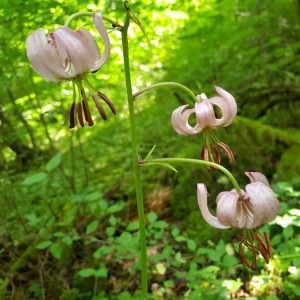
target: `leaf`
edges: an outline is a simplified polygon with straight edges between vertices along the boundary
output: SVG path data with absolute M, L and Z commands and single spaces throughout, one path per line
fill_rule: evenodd
M 53 171 L 53 170 L 59 166 L 62 160 L 62 153 L 59 152 L 57 153 L 50 159 L 46 165 L 46 170 L 49 172 Z
M 156 146 L 155 144 L 146 156 L 144 160 L 146 160 L 150 158 L 152 154 L 156 147 Z
M 132 239 L 132 235 L 128 232 L 125 231 L 119 236 L 118 241 L 119 243 L 123 245 L 127 245 L 131 243 Z
M 95 271 L 95 276 L 97 277 L 101 277 L 106 278 L 108 274 L 108 272 L 105 266 L 104 266 L 99 269 Z
M 86 234 L 88 235 L 93 233 L 97 230 L 99 223 L 99 222 L 100 221 L 96 220 L 87 225 L 86 230 Z
M 167 222 L 163 220 L 160 220 L 156 222 L 151 225 L 155 228 L 163 229 L 167 227 L 168 227 L 168 223 Z
M 154 162 L 147 162 L 140 165 L 141 166 L 154 166 L 158 165 L 168 168 L 177 173 L 178 173 L 177 169 L 174 168 L 171 164 L 167 163 L 163 163 L 159 162 L 160 163 L 156 162 L 158 163 Z
M 137 220 L 134 221 L 128 224 L 126 230 L 129 231 L 135 231 L 139 229 L 139 221 Z
M 36 246 L 36 249 L 42 250 L 46 249 L 52 245 L 54 243 L 50 240 L 45 240 L 47 241 L 44 241 L 40 243 Z
M 196 242 L 195 241 L 191 239 L 187 239 L 186 243 L 187 241 L 187 246 L 189 250 L 194 251 L 196 250 L 197 246 Z
M 79 276 L 80 276 L 84 278 L 85 278 L 89 277 L 94 276 L 96 271 L 94 269 L 90 268 L 85 268 L 87 269 L 83 269 L 78 272 Z
M 158 217 L 156 213 L 152 211 L 150 211 L 147 216 L 148 221 L 151 225 L 152 224 L 156 221 Z
M 54 258 L 55 257 L 56 259 L 60 259 L 62 254 L 62 250 L 61 246 L 55 243 L 53 244 L 52 245 L 50 249 L 50 251 Z
M 36 183 L 40 182 L 46 179 L 48 175 L 48 174 L 44 172 L 39 172 L 41 173 L 37 173 L 26 178 L 21 182 L 21 185 L 28 185 L 26 186 L 32 185 Z

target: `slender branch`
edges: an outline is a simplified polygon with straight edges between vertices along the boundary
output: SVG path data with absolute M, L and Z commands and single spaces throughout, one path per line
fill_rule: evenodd
M 230 171 L 229 171 L 224 167 L 216 163 L 208 161 L 196 159 L 182 158 L 162 158 L 158 159 L 140 160 L 139 163 L 142 167 L 142 165 L 146 165 L 148 163 L 170 163 L 168 164 L 177 163 L 185 163 L 198 165 L 207 166 L 217 169 L 224 173 L 228 178 L 231 182 L 233 186 L 236 190 L 239 195 L 242 196 L 241 188 L 235 178 Z
M 153 89 L 164 87 L 174 87 L 180 89 L 184 91 L 192 98 L 194 102 L 197 102 L 197 98 L 191 90 L 185 86 L 181 84 L 174 82 L 164 82 L 160 83 L 154 84 L 139 91 L 133 94 L 134 101 L 135 100 L 141 95 L 144 93 Z

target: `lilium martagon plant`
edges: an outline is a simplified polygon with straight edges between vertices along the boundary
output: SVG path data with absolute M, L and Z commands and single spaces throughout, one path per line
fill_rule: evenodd
M 256 228 L 275 219 L 279 210 L 279 203 L 266 178 L 263 174 L 256 172 L 248 172 L 244 173 L 249 177 L 251 183 L 246 185 L 244 190 L 239 193 L 234 189 L 230 191 L 221 192 L 217 197 L 216 201 L 217 205 L 215 217 L 210 212 L 207 205 L 207 190 L 205 185 L 201 183 L 197 185 L 197 195 L 199 207 L 203 217 L 208 224 L 219 229 L 238 228 L 243 229 L 243 234 L 239 239 L 239 254 L 242 264 L 254 270 L 257 270 L 257 261 L 256 259 L 258 254 L 262 255 L 267 264 L 271 256 L 271 247 L 270 240 L 266 233 L 262 236 L 257 232 Z M 250 264 L 245 257 L 244 249 L 251 251 L 252 263 Z
M 55 82 L 67 81 L 68 80 L 72 81 L 74 94 L 73 101 L 70 111 L 70 128 L 75 128 L 75 115 L 77 114 L 79 123 L 83 128 L 86 121 L 90 127 L 94 124 L 91 115 L 87 99 L 85 88 L 87 88 L 102 118 L 105 120 L 107 117 L 100 100 L 103 100 L 109 107 L 113 114 L 117 113 L 113 104 L 103 93 L 96 90 L 88 80 L 86 75 L 91 72 L 93 73 L 99 70 L 108 60 L 110 53 L 110 43 L 108 35 L 105 29 L 101 12 L 97 12 L 93 14 L 94 25 L 99 32 L 104 44 L 104 52 L 101 57 L 99 47 L 91 33 L 82 28 L 75 31 L 66 26 L 62 26 L 47 36 L 43 29 L 39 29 L 28 36 L 26 43 L 27 56 L 34 70 L 41 76 L 48 80 Z
M 222 127 L 226 127 L 232 123 L 237 113 L 237 106 L 234 97 L 229 93 L 220 87 L 214 87 L 218 95 L 209 99 L 203 94 L 197 95 L 197 101 L 194 108 L 187 108 L 189 105 L 182 105 L 172 112 L 171 122 L 174 130 L 181 135 L 194 135 L 199 133 L 203 133 L 203 146 L 201 150 L 201 157 L 203 160 L 215 162 L 220 164 L 221 160 L 219 149 L 220 148 L 224 151 L 228 158 L 231 164 L 234 160 L 234 156 L 229 146 L 224 143 L 219 141 L 212 129 Z M 189 120 L 192 115 L 195 115 L 196 119 L 196 123 L 191 126 Z M 218 109 L 221 115 L 220 117 L 217 117 L 214 107 Z

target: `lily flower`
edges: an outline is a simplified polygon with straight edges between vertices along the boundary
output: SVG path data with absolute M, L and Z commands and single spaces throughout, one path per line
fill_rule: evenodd
M 237 113 L 237 106 L 234 97 L 229 93 L 220 87 L 215 87 L 215 91 L 219 95 L 208 99 L 205 94 L 197 95 L 198 102 L 196 103 L 194 108 L 187 109 L 188 105 L 184 105 L 177 108 L 172 114 L 171 120 L 173 128 L 176 132 L 182 135 L 192 135 L 200 133 L 203 133 L 203 138 L 204 144 L 201 151 L 201 155 L 202 159 L 214 162 L 220 163 L 221 159 L 218 147 L 219 147 L 225 152 L 231 164 L 234 160 L 234 156 L 231 150 L 228 146 L 217 139 L 212 130 L 219 127 L 226 127 L 232 123 Z M 195 125 L 190 125 L 189 120 L 192 115 L 195 115 L 196 119 Z M 216 116 L 214 107 L 217 107 L 221 115 L 220 117 Z
M 267 223 L 275 219 L 279 210 L 279 202 L 276 198 L 276 196 L 270 187 L 267 179 L 263 174 L 256 172 L 247 172 L 245 173 L 249 178 L 251 183 L 246 185 L 245 190 L 241 190 L 239 193 L 235 190 L 222 192 L 217 196 L 216 203 L 217 203 L 216 216 L 213 216 L 210 212 L 207 205 L 207 190 L 204 184 L 197 184 L 197 192 L 198 204 L 203 217 L 208 224 L 216 228 L 223 229 L 227 229 L 231 227 L 243 229 L 243 237 L 240 237 L 240 250 L 244 245 L 252 254 L 252 263 L 251 268 L 256 269 L 256 254 L 261 253 L 267 263 L 271 255 L 269 238 L 265 235 L 266 244 L 264 244 L 262 237 L 254 230 L 259 226 Z M 242 249 L 239 254 L 244 265 L 249 265 L 242 254 Z
M 91 85 L 86 76 L 87 73 L 94 72 L 98 70 L 105 64 L 109 57 L 110 53 L 110 42 L 104 26 L 101 12 L 96 12 L 93 16 L 93 21 L 101 36 L 105 46 L 103 55 L 101 57 L 99 48 L 94 38 L 89 32 L 82 28 L 76 31 L 72 30 L 68 27 L 62 26 L 47 36 L 43 29 L 38 29 L 27 37 L 26 44 L 27 56 L 34 70 L 41 76 L 50 81 L 57 82 L 71 80 L 73 84 L 74 96 L 73 102 L 70 113 L 70 128 L 75 127 L 75 113 L 77 112 L 80 125 L 84 126 L 84 119 L 91 127 L 94 123 L 90 113 L 84 86 L 88 89 L 97 108 L 103 119 L 107 119 L 100 101 L 100 99 L 107 103 L 113 113 L 115 114 L 115 109 L 112 103 L 106 96 L 99 92 Z M 75 97 L 79 97 L 78 104 Z

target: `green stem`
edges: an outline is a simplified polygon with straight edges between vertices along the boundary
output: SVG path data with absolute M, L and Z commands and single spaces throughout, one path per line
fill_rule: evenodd
M 127 12 L 125 21 L 124 26 L 122 32 L 122 42 L 123 54 L 124 68 L 127 97 L 129 113 L 130 129 L 131 136 L 132 150 L 133 169 L 135 181 L 136 197 L 138 214 L 139 224 L 140 256 L 141 269 L 142 291 L 142 299 L 145 300 L 147 299 L 147 258 L 146 237 L 143 195 L 142 188 L 141 173 L 138 161 L 137 139 L 135 119 L 134 100 L 132 94 L 132 87 L 130 69 L 129 57 L 128 36 L 128 29 L 130 21 L 130 11 L 127 7 Z
M 140 165 L 144 165 L 148 163 L 170 163 L 168 164 L 177 163 L 186 163 L 191 164 L 202 165 L 214 168 L 219 170 L 225 174 L 231 182 L 233 186 L 236 190 L 239 195 L 242 196 L 241 188 L 240 187 L 235 178 L 230 171 L 229 171 L 224 167 L 216 163 L 208 161 L 196 159 L 182 158 L 162 158 L 158 159 L 140 160 L 139 163 Z
M 163 87 L 174 87 L 180 89 L 181 89 L 187 93 L 192 98 L 194 102 L 198 102 L 197 98 L 191 90 L 185 86 L 181 84 L 174 82 L 163 82 L 161 83 L 154 84 L 139 91 L 133 94 L 133 98 L 136 99 L 142 94 L 150 90 Z

